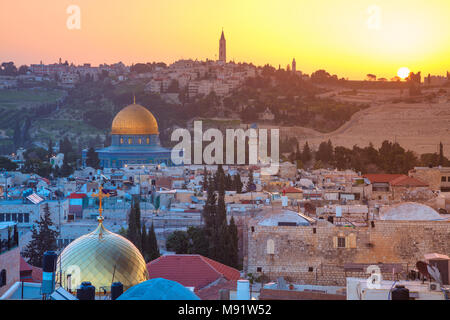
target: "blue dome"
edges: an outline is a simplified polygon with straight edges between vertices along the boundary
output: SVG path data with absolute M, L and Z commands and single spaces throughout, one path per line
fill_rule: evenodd
M 122 294 L 117 300 L 200 300 L 192 291 L 177 282 L 160 278 L 156 278 L 139 283 L 132 287 Z

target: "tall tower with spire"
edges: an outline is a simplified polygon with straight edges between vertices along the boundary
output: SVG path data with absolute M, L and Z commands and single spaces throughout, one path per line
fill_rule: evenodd
M 222 28 L 222 32 L 221 37 L 219 43 L 219 61 L 227 62 L 226 61 L 226 42 L 223 29 Z
M 296 73 L 296 62 L 294 57 L 292 63 L 292 68 L 291 69 L 293 73 Z

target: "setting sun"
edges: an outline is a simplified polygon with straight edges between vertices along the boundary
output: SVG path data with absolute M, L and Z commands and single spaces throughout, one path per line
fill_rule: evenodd
M 405 67 L 403 67 L 399 69 L 397 73 L 398 76 L 403 79 L 407 78 L 409 76 L 410 72 L 409 68 Z

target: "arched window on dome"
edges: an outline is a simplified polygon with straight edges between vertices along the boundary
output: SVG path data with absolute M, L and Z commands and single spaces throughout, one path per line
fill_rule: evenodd
M 138 144 L 142 144 L 142 139 L 140 137 L 138 140 Z
M 149 144 L 150 144 L 150 139 L 148 136 L 146 139 L 146 143 Z
M 130 144 L 131 146 L 132 142 L 132 138 L 128 138 L 128 144 Z
M 123 144 L 124 142 L 124 140 L 122 136 L 120 139 L 120 144 Z

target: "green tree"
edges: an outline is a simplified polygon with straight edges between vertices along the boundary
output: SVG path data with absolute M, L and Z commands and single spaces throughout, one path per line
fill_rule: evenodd
M 59 172 L 61 176 L 66 177 L 70 176 L 74 171 L 74 169 L 69 165 L 68 161 L 65 156 L 63 160 L 63 164 Z
M 241 180 L 240 174 L 238 173 L 236 173 L 233 178 L 233 189 L 238 193 L 242 193 L 243 184 Z
M 312 153 L 310 148 L 308 144 L 308 142 L 306 142 L 303 148 L 302 155 L 301 159 L 303 163 L 305 163 L 309 162 L 312 158 Z
M 189 240 L 190 245 L 189 248 L 188 253 L 193 254 L 199 254 L 208 257 L 209 255 L 209 245 L 205 230 L 203 227 L 196 227 L 190 226 L 187 231 L 187 233 Z
M 139 203 L 137 197 L 134 197 L 131 206 L 128 221 L 127 237 L 140 251 L 141 249 L 142 243 L 141 239 L 142 235 L 141 236 L 140 217 L 141 217 L 140 212 L 140 208 Z
M 53 155 L 53 143 L 51 137 L 48 142 L 47 157 L 48 160 L 50 160 L 50 159 Z
M 214 229 L 214 245 L 215 249 L 212 256 L 220 262 L 226 262 L 227 250 L 227 245 L 228 241 L 227 236 L 228 232 L 227 227 L 226 208 L 225 199 L 225 176 L 222 165 L 219 164 L 217 172 L 218 198 L 217 202 L 217 206 Z
M 88 150 L 86 157 L 86 166 L 91 167 L 95 169 L 99 169 L 100 167 L 100 161 L 98 155 L 98 154 L 93 147 L 90 147 Z
M 1 169 L 5 169 L 7 171 L 13 171 L 17 169 L 17 165 L 9 159 L 5 157 L 0 157 L 0 167 Z
M 42 263 L 43 255 L 46 251 L 56 250 L 57 248 L 56 240 L 59 234 L 60 233 L 52 228 L 54 224 L 53 223 L 50 217 L 50 210 L 47 202 L 43 209 L 43 213 L 38 221 L 37 219 L 31 230 L 32 232 L 32 238 L 24 250 L 23 255 L 28 261 L 32 265 L 38 267 L 42 267 Z
M 238 236 L 238 230 L 233 217 L 232 215 L 228 227 L 228 231 L 229 239 L 227 251 L 228 255 L 227 264 L 228 265 L 232 267 L 240 269 L 239 257 Z
M 148 261 L 151 261 L 156 259 L 160 257 L 160 253 L 157 241 L 156 234 L 154 229 L 154 225 L 153 222 L 148 233 L 147 240 L 147 246 L 146 246 Z
M 248 173 L 248 179 L 246 187 L 247 192 L 249 192 L 249 189 L 250 191 L 252 185 L 254 184 L 253 171 L 251 168 Z
M 166 241 L 166 248 L 168 251 L 172 251 L 176 253 L 177 254 L 186 254 L 188 253 L 189 245 L 189 238 L 187 232 L 178 230 L 173 232 L 173 233 L 169 235 Z
M 148 239 L 147 230 L 145 224 L 145 223 L 142 224 L 141 237 L 141 252 L 144 257 L 144 259 L 147 263 L 149 261 L 148 254 Z
M 206 191 L 208 186 L 208 173 L 206 167 L 204 167 L 203 179 L 202 190 L 202 191 Z

